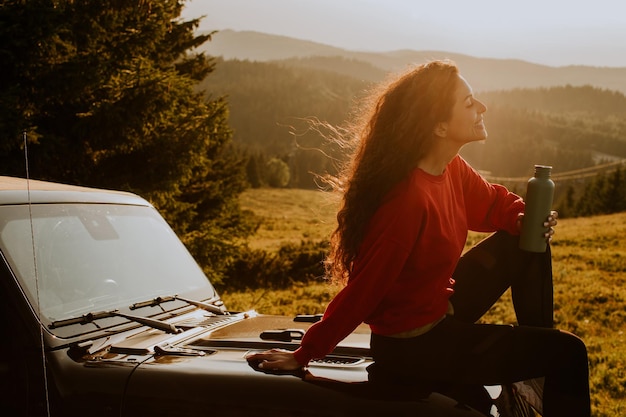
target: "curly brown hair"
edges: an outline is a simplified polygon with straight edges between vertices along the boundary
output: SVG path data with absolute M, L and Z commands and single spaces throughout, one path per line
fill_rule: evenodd
M 342 193 L 342 199 L 337 216 L 337 226 L 330 238 L 330 252 L 325 262 L 327 276 L 336 282 L 346 282 L 349 278 L 352 267 L 369 222 L 385 196 L 393 186 L 408 175 L 429 150 L 434 139 L 434 130 L 437 124 L 449 120 L 454 102 L 454 93 L 458 80 L 458 69 L 454 62 L 437 60 L 416 66 L 377 87 L 363 103 L 359 118 L 352 127 L 343 131 L 343 139 L 353 142 L 354 151 L 337 182 Z

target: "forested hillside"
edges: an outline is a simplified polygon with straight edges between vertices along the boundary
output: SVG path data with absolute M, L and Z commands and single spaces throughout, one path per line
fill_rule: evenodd
M 232 60 L 217 62 L 214 74 L 199 85 L 210 95 L 220 96 L 225 95 L 230 109 L 230 124 L 233 130 L 233 140 L 247 153 L 249 160 L 249 179 L 252 184 L 265 185 L 279 184 L 297 188 L 315 188 L 314 176 L 310 173 L 320 174 L 334 172 L 335 166 L 333 146 L 322 138 L 319 133 L 310 129 L 309 118 L 315 118 L 336 125 L 343 123 L 358 96 L 363 93 L 367 83 L 348 76 L 326 71 L 307 68 L 297 68 L 279 64 Z M 284 181 L 275 179 L 275 175 L 286 176 L 280 169 L 276 172 L 277 163 L 282 165 L 287 177 Z M 267 172 L 268 165 L 274 168 Z
M 289 178 L 282 184 L 295 188 L 315 188 L 314 175 L 334 171 L 339 156 L 318 132 L 307 130 L 306 118 L 316 118 L 337 126 L 348 119 L 356 101 L 372 83 L 376 73 L 369 64 L 337 57 L 333 58 L 305 58 L 274 62 L 256 62 L 233 60 L 218 61 L 213 75 L 201 84 L 208 94 L 219 96 L 225 95 L 230 109 L 230 124 L 234 131 L 234 139 L 248 154 L 254 168 L 248 175 L 263 177 L 263 168 L 271 161 L 280 161 Z M 565 85 L 560 87 L 484 92 L 477 95 L 490 107 L 485 117 L 490 136 L 485 143 L 471 145 L 463 150 L 463 155 L 478 169 L 497 177 L 524 177 L 530 175 L 534 164 L 552 165 L 556 174 L 592 166 L 608 160 L 626 158 L 626 97 L 621 93 L 588 86 L 576 87 Z M 273 181 L 250 178 L 253 185 L 266 185 Z
M 509 91 L 489 92 L 480 95 L 490 108 L 485 117 L 487 121 L 490 137 L 484 146 L 482 158 L 477 155 L 473 163 L 496 176 L 518 176 L 524 174 L 524 165 L 528 170 L 528 162 L 532 160 L 554 166 L 555 173 L 570 171 L 613 160 L 626 158 L 626 97 L 621 93 L 585 86 L 579 87 L 563 86 L 558 87 L 535 89 L 518 89 Z

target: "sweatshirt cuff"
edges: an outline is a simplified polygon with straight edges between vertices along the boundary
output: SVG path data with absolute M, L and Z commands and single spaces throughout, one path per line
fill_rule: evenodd
M 297 362 L 304 367 L 306 367 L 310 361 L 313 357 L 313 356 L 310 351 L 309 351 L 305 348 L 301 346 L 295 350 L 293 354 Z

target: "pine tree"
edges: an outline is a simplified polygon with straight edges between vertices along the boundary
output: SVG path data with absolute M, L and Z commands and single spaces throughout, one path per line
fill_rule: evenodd
M 25 172 L 21 132 L 27 133 L 31 177 L 133 191 L 147 197 L 162 212 L 212 276 L 217 277 L 238 239 L 249 231 L 239 210 L 237 196 L 245 187 L 243 164 L 229 146 L 231 132 L 227 122 L 228 110 L 224 99 L 205 99 L 204 92 L 196 91 L 197 84 L 212 72 L 215 63 L 210 57 L 189 51 L 210 39 L 210 35 L 194 36 L 199 20 L 183 21 L 179 18 L 184 0 L 6 0 L 0 7 L 0 73 L 4 74 L 0 86 L 0 164 L 4 174 L 23 176 Z
M 624 188 L 624 183 L 623 172 L 620 167 L 609 175 L 604 185 L 603 196 L 602 211 L 607 214 L 620 212 L 624 210 L 626 206 L 625 207 L 626 192 Z
M 576 210 L 575 189 L 571 185 L 567 187 L 564 195 L 558 203 L 557 208 L 558 213 L 561 218 L 571 217 L 576 215 Z
M 247 154 L 246 173 L 247 179 L 249 183 L 252 188 L 259 188 L 266 185 L 265 177 L 263 168 L 266 162 L 265 161 L 266 159 L 260 150 L 256 152 L 248 153 Z

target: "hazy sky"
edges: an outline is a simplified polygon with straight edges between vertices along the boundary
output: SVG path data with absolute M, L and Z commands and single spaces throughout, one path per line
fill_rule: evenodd
M 554 66 L 571 65 L 615 66 L 626 67 L 626 0 L 350 0 L 188 0 L 182 17 L 189 18 L 206 15 L 200 29 L 214 30 L 227 29 L 256 31 L 309 40 L 353 50 L 386 51 L 399 49 L 432 50 L 461 53 L 480 57 L 513 58 Z

